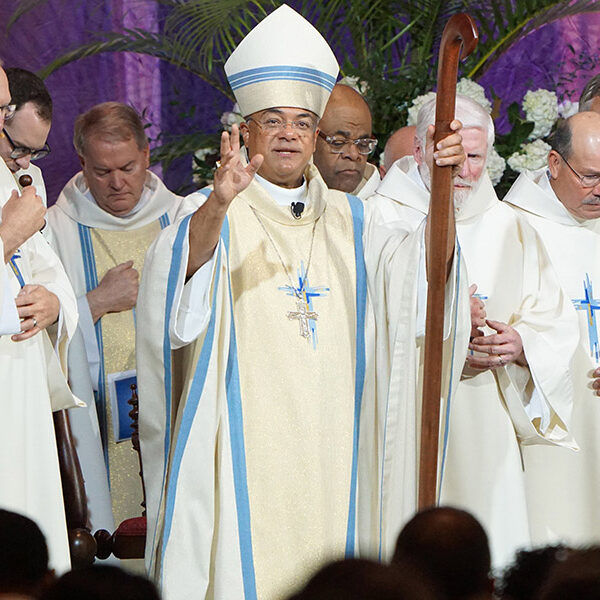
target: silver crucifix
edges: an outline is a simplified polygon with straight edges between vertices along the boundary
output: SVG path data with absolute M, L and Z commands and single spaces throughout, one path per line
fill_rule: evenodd
M 301 300 L 297 302 L 297 312 L 290 311 L 287 313 L 288 319 L 292 320 L 297 319 L 299 322 L 300 332 L 299 332 L 302 337 L 307 338 L 310 336 L 309 319 L 317 320 L 318 316 L 317 312 L 309 311 L 307 303 Z

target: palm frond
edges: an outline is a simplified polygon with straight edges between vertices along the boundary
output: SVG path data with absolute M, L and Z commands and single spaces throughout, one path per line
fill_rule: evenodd
M 41 5 L 46 4 L 49 0 L 19 0 L 17 7 L 13 13 L 9 18 L 6 24 L 6 30 L 8 30 L 23 16 L 27 13 Z
M 465 63 L 466 76 L 470 78 L 478 78 L 493 65 L 496 60 L 514 44 L 538 28 L 562 18 L 587 13 L 600 12 L 600 3 L 596 0 L 575 0 L 569 3 L 562 0 L 489 0 L 483 9 L 478 7 L 472 6 L 470 10 L 485 36 L 480 42 L 478 49 Z
M 220 138 L 218 134 L 207 134 L 199 132 L 194 133 L 164 136 L 161 140 L 161 144 L 152 149 L 151 154 L 151 164 L 162 163 L 164 170 L 168 169 L 172 162 L 178 158 L 191 154 L 199 149 L 213 146 L 217 150 Z

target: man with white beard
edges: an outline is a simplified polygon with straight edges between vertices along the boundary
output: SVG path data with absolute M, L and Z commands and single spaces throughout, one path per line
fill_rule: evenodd
M 486 111 L 468 97 L 457 96 L 456 117 L 465 124 L 461 133 L 467 158 L 459 176 L 453 180 L 457 236 L 467 267 L 472 298 L 472 335 L 469 354 L 445 425 L 441 472 L 441 502 L 469 510 L 482 522 L 490 536 L 494 566 L 505 565 L 517 548 L 530 544 L 528 519 L 521 459 L 521 446 L 536 444 L 556 444 L 570 448 L 575 446 L 568 427 L 573 391 L 569 372 L 570 358 L 577 344 L 574 315 L 569 301 L 562 292 L 540 239 L 529 225 L 510 208 L 498 200 L 485 169 L 487 156 L 494 139 L 493 123 Z M 383 220 L 391 227 L 407 222 L 416 228 L 428 213 L 431 157 L 424 150 L 425 133 L 435 120 L 434 100 L 424 106 L 419 113 L 413 154 L 394 163 L 370 203 L 376 203 Z
M 558 539 L 570 545 L 598 544 L 600 540 L 600 520 L 598 516 L 598 501 L 600 494 L 599 446 L 600 400 L 600 359 L 597 324 L 600 241 L 600 114 L 596 112 L 581 112 L 560 123 L 550 141 L 552 149 L 549 153 L 547 167 L 533 172 L 522 172 L 504 200 L 516 208 L 536 230 L 543 241 L 564 290 L 576 309 L 580 339 L 573 363 L 575 395 L 571 430 L 580 448 L 578 453 L 566 452 L 559 448 L 527 448 L 523 456 L 527 474 L 527 497 L 531 508 L 530 525 L 535 542 L 540 544 L 555 543 Z

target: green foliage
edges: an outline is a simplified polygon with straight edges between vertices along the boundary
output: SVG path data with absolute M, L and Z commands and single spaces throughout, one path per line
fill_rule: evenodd
M 477 79 L 513 44 L 536 28 L 563 17 L 600 10 L 598 0 L 406 0 L 297 0 L 293 6 L 317 27 L 330 43 L 341 63 L 343 75 L 356 77 L 367 85 L 367 98 L 373 110 L 374 133 L 380 140 L 379 153 L 389 133 L 406 123 L 407 111 L 413 99 L 435 87 L 437 54 L 444 25 L 452 14 L 467 12 L 475 18 L 481 34 L 478 48 L 462 67 L 461 75 Z M 157 57 L 191 72 L 233 100 L 222 66 L 239 41 L 267 14 L 283 2 L 279 0 L 152 0 L 166 7 L 167 15 L 158 33 L 135 29 L 113 32 L 99 32 L 95 39 L 58 57 L 41 72 L 42 77 L 77 59 L 103 52 L 130 51 Z M 523 138 L 529 126 L 515 118 L 514 131 L 499 142 L 507 148 Z M 11 19 L 11 23 L 48 0 L 22 0 Z M 194 139 L 193 135 L 184 143 L 175 143 L 155 156 L 175 157 L 177 152 L 187 152 Z

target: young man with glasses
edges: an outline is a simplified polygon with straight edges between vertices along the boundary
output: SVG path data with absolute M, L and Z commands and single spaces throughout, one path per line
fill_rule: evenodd
M 77 325 L 77 310 L 75 296 L 61 263 L 39 231 L 43 224 L 46 210 L 34 186 L 29 186 L 20 192 L 13 176 L 4 162 L 0 160 L 0 255 L 3 259 L 0 271 L 0 383 L 0 507 L 26 515 L 38 524 L 48 543 L 51 567 L 60 572 L 70 569 L 69 549 L 52 411 L 73 406 L 77 403 L 67 385 L 66 378 L 67 347 Z M 0 67 L 0 128 L 6 126 L 5 115 L 10 115 L 11 96 L 5 72 Z
M 551 137 L 547 168 L 521 174 L 504 200 L 524 215 L 542 238 L 554 269 L 579 321 L 579 343 L 573 361 L 573 383 L 575 390 L 571 431 L 580 448 L 577 454 L 552 447 L 526 447 L 523 454 L 527 483 L 528 503 L 531 507 L 530 522 L 535 542 L 540 545 L 562 541 L 571 545 L 597 544 L 600 539 L 600 521 L 598 517 L 598 499 L 600 492 L 600 446 L 598 442 L 600 434 L 600 356 L 598 321 L 600 277 L 600 116 L 597 112 L 581 112 L 560 123 Z
M 47 141 L 52 119 L 52 100 L 42 80 L 33 73 L 19 68 L 7 68 L 6 73 L 9 82 L 14 110 L 9 119 L 5 120 L 4 128 L 0 133 L 0 156 L 13 174 L 17 182 L 24 173 L 30 175 L 37 192 L 45 204 L 47 203 L 45 185 L 40 168 L 31 162 L 44 158 L 50 151 Z
M 345 84 L 335 84 L 322 118 L 319 123 L 319 132 L 313 159 L 325 182 L 329 188 L 353 194 L 365 200 L 374 193 L 380 181 L 378 169 L 367 161 L 377 143 L 372 134 L 372 120 L 369 107 L 365 99 L 355 90 Z

